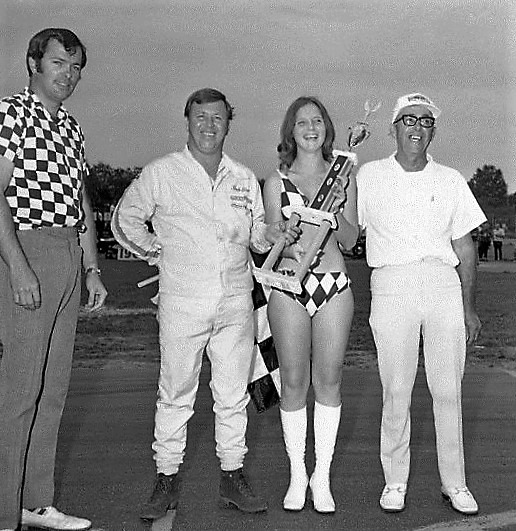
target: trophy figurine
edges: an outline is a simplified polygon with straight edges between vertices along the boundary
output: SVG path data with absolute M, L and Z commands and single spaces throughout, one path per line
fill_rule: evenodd
M 361 122 L 357 122 L 353 127 L 349 127 L 348 145 L 350 150 L 355 148 L 369 138 L 370 132 L 367 128 L 369 124 L 367 123 L 367 119 L 369 115 L 377 111 L 381 107 L 381 102 L 378 102 L 375 106 L 371 107 L 369 101 L 366 101 L 364 107 L 365 113 L 364 118 Z

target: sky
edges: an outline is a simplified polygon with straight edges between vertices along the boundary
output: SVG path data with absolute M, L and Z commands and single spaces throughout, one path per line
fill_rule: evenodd
M 429 96 L 443 112 L 437 123 L 437 133 L 429 151 L 437 161 L 456 168 L 469 180 L 478 168 L 490 163 L 501 169 L 511 194 L 516 192 L 516 3 L 512 0 L 40 0 L 0 0 L 0 97 L 20 91 L 27 83 L 25 56 L 29 38 L 44 27 L 66 27 L 74 31 L 87 47 L 89 60 L 77 89 L 64 105 L 79 120 L 86 134 L 89 164 L 101 162 L 122 168 L 142 166 L 167 153 L 183 149 L 187 135 L 183 111 L 188 95 L 199 88 L 214 87 L 225 93 L 236 112 L 225 146 L 226 153 L 250 167 L 261 180 L 276 169 L 279 129 L 288 105 L 300 95 L 315 95 L 326 105 L 337 129 L 336 148 L 347 149 L 347 129 L 364 117 L 364 102 L 383 103 L 379 110 L 368 119 L 372 136 L 356 150 L 360 163 L 387 156 L 395 150 L 394 140 L 388 134 L 391 115 L 397 97 L 417 90 Z

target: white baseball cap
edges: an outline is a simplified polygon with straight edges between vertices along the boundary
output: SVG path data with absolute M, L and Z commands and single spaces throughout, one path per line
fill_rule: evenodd
M 420 93 L 412 93 L 407 95 L 403 96 L 398 99 L 394 108 L 393 113 L 392 122 L 394 123 L 399 114 L 401 110 L 409 106 L 418 105 L 426 107 L 427 109 L 431 111 L 434 118 L 438 118 L 441 113 L 441 111 L 429 98 L 424 95 Z

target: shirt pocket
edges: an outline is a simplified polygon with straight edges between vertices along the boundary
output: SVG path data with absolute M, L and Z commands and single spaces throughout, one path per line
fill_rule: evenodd
M 227 192 L 227 199 L 230 210 L 229 222 L 231 225 L 230 231 L 232 235 L 231 240 L 242 245 L 249 245 L 250 234 L 252 223 L 252 210 L 253 202 L 251 198 L 251 188 L 247 179 L 233 181 Z

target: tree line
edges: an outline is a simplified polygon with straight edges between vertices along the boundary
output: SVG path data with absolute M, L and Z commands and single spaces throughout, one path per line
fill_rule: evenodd
M 133 168 L 114 168 L 107 164 L 101 162 L 92 166 L 88 164 L 89 175 L 85 181 L 85 185 L 93 210 L 103 218 L 106 214 L 110 213 L 112 209 L 116 204 L 129 184 L 140 174 L 141 168 L 137 167 Z
M 512 232 L 516 232 L 516 193 L 508 194 L 508 188 L 502 172 L 500 169 L 493 165 L 484 164 L 482 168 L 478 168 L 468 183 L 474 195 L 486 214 L 489 222 L 493 225 L 497 223 L 504 224 Z
M 516 193 L 508 195 L 508 189 L 502 171 L 494 165 L 485 164 L 480 168 L 478 168 L 468 183 L 473 193 L 490 221 L 506 223 L 510 230 L 516 230 L 514 226 L 516 214 Z M 141 167 L 127 168 L 115 168 L 101 162 L 89 167 L 89 176 L 86 180 L 86 188 L 94 210 L 102 220 L 109 219 L 109 214 L 120 198 L 126 188 L 141 172 Z

